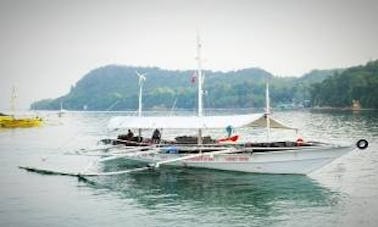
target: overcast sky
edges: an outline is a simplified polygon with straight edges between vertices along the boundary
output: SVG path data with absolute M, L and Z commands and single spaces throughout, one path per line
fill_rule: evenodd
M 125 0 L 121 1 L 105 0 L 63 0 L 59 1 L 49 0 L 0 0 L 0 110 L 9 109 L 9 101 L 12 85 L 16 86 L 18 95 L 17 104 L 19 108 L 27 108 L 31 102 L 45 98 L 54 98 L 64 95 L 84 74 L 97 67 L 109 64 L 144 66 L 156 66 L 168 69 L 192 69 L 196 68 L 195 55 L 196 29 L 200 32 L 203 45 L 204 68 L 224 71 L 252 67 L 260 67 L 276 75 L 285 76 L 299 76 L 313 69 L 324 69 L 364 64 L 368 61 L 378 59 L 378 1 L 374 0 L 230 0 L 170 0 Z

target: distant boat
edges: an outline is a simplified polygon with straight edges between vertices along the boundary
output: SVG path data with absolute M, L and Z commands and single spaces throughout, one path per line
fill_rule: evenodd
M 15 105 L 16 93 L 15 88 L 14 86 L 12 90 L 11 103 L 11 107 L 13 114 L 11 115 L 0 113 L 0 127 L 3 128 L 21 128 L 36 127 L 42 125 L 43 121 L 41 117 L 35 116 L 15 116 Z
M 5 117 L 0 117 L 0 124 L 1 128 L 21 128 L 36 127 L 42 125 L 43 121 L 42 118 L 38 117 L 31 117 L 33 118 L 28 117 L 16 118 L 13 116 L 8 115 Z
M 61 101 L 60 106 L 60 111 L 58 113 L 58 117 L 62 117 L 66 112 L 65 108 L 64 110 L 63 108 L 63 104 Z

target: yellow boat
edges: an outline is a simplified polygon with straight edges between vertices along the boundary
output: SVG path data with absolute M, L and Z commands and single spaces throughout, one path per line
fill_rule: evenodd
M 29 118 L 15 118 L 12 116 L 8 116 L 10 117 L 1 116 L 0 119 L 0 127 L 5 128 L 21 128 L 36 127 L 41 125 L 42 123 L 43 122 L 41 118 L 37 117 Z
M 41 125 L 42 123 L 42 119 L 38 118 L 23 118 L 25 119 L 21 119 L 5 120 L 1 121 L 0 125 L 4 128 L 21 128 L 36 127 Z
M 14 118 L 10 115 L 5 115 L 1 113 L 0 114 L 0 122 L 2 122 L 4 120 L 11 120 Z
M 26 117 L 28 116 L 22 117 L 15 117 L 13 113 L 13 115 L 9 115 L 1 113 L 0 114 L 0 128 L 23 128 L 36 127 L 41 125 L 43 121 L 42 122 L 42 118 L 38 117 Z M 11 109 L 14 114 L 15 112 L 15 105 L 16 93 L 15 88 L 13 85 L 11 100 Z

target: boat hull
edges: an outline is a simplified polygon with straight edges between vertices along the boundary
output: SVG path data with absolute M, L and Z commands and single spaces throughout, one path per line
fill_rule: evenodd
M 353 150 L 353 147 L 331 146 L 333 147 L 315 148 L 291 149 L 277 151 L 240 153 L 217 155 L 209 155 L 205 154 L 202 156 L 186 160 L 169 163 L 167 165 L 186 167 L 204 168 L 221 170 L 247 172 L 252 173 L 285 174 L 297 174 L 306 175 L 328 164 L 343 155 Z M 127 157 L 127 159 L 147 163 L 154 163 L 185 156 L 185 154 L 166 154 L 159 153 L 155 154 L 144 154 L 139 156 Z
M 42 120 L 38 118 L 25 118 L 23 119 L 4 119 L 0 121 L 0 126 L 3 128 L 21 128 L 36 127 L 40 126 L 42 124 Z

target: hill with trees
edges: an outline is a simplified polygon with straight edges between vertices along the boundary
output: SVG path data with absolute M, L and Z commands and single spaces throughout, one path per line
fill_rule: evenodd
M 67 95 L 54 99 L 47 99 L 36 102 L 31 105 L 31 109 L 57 110 L 62 102 L 64 109 L 73 110 L 82 110 L 84 106 L 88 110 L 136 110 L 138 105 L 138 78 L 135 71 L 146 74 L 146 80 L 144 84 L 143 99 L 143 109 L 169 109 L 173 107 L 181 109 L 195 109 L 197 105 L 197 84 L 192 81 L 195 71 L 191 70 L 184 71 L 174 70 L 166 70 L 155 67 L 137 67 L 129 66 L 109 65 L 92 70 L 87 74 L 72 87 Z M 288 103 L 301 103 L 310 97 L 309 89 L 312 83 L 318 82 L 332 75 L 336 70 L 316 70 L 299 78 L 295 77 L 277 77 L 262 69 L 256 68 L 248 68 L 240 70 L 227 72 L 213 71 L 204 71 L 205 76 L 204 91 L 205 89 L 204 104 L 206 108 L 238 108 L 261 107 L 265 106 L 265 83 L 268 78 L 270 82 L 270 92 L 272 105 L 276 105 Z
M 349 68 L 341 72 L 336 72 L 334 76 L 330 77 L 319 83 L 313 84 L 311 88 L 311 99 L 314 106 L 343 107 L 351 107 L 353 100 L 359 101 L 363 108 L 378 108 L 378 60 L 375 61 L 371 61 L 364 65 Z

